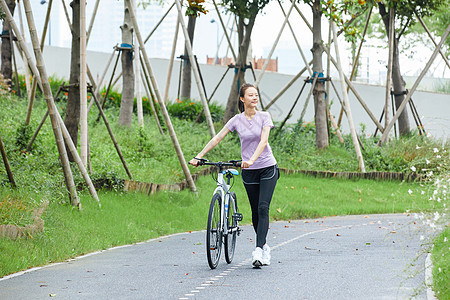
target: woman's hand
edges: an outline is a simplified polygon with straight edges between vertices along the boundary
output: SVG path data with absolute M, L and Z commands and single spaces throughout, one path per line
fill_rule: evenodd
M 190 164 L 196 167 L 198 167 L 198 162 L 199 164 L 200 160 L 194 158 L 190 160 L 189 163 Z
M 241 166 L 242 169 L 248 168 L 252 166 L 253 164 L 253 162 L 251 161 L 242 161 Z

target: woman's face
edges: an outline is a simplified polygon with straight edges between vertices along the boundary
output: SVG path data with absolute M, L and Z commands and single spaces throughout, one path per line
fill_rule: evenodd
M 245 108 L 256 109 L 257 105 L 259 101 L 259 96 L 256 88 L 252 87 L 250 87 L 245 90 L 244 97 L 240 97 L 240 99 L 243 103 Z

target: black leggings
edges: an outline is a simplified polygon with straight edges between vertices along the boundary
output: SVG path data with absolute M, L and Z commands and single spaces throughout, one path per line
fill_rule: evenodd
M 262 248 L 265 243 L 269 227 L 269 208 L 272 197 L 279 175 L 278 165 L 274 165 L 266 168 L 252 170 L 244 169 L 242 171 L 242 177 L 244 185 L 246 189 L 250 204 L 251 205 L 253 226 L 256 233 L 256 246 Z

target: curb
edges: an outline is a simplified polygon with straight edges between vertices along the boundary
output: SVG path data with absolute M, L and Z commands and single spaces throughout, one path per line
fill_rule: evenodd
M 390 180 L 407 181 L 413 181 L 417 180 L 422 181 L 425 177 L 420 174 L 412 173 L 390 172 L 368 172 L 364 173 L 358 172 L 342 172 L 324 171 L 302 170 L 294 170 L 283 168 L 278 169 L 285 174 L 304 174 L 309 176 L 329 178 L 337 178 L 352 179 L 357 178 L 362 179 L 383 180 L 392 181 Z M 168 191 L 181 191 L 189 187 L 185 179 L 181 183 L 169 184 L 161 184 L 151 183 L 129 180 L 124 180 L 124 184 L 123 191 L 135 191 L 142 192 L 148 195 L 151 195 L 163 190 Z M 199 177 L 211 174 L 214 170 L 214 167 L 208 167 L 195 174 L 191 174 L 195 183 Z
M 427 299 L 430 300 L 438 300 L 438 298 L 436 297 L 432 288 L 433 286 L 433 278 L 432 274 L 433 266 L 431 258 L 431 253 L 428 253 L 425 262 L 425 283 L 427 291 Z

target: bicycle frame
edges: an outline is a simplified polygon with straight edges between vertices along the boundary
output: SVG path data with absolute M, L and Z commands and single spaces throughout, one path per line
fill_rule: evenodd
M 230 185 L 225 181 L 224 176 L 222 168 L 219 168 L 218 176 L 217 181 L 217 186 L 215 190 L 214 191 L 213 195 L 220 192 L 221 196 L 222 194 L 221 201 L 220 227 L 225 237 L 228 233 L 228 224 L 225 220 L 225 216 L 228 216 L 229 203 L 230 191 Z

